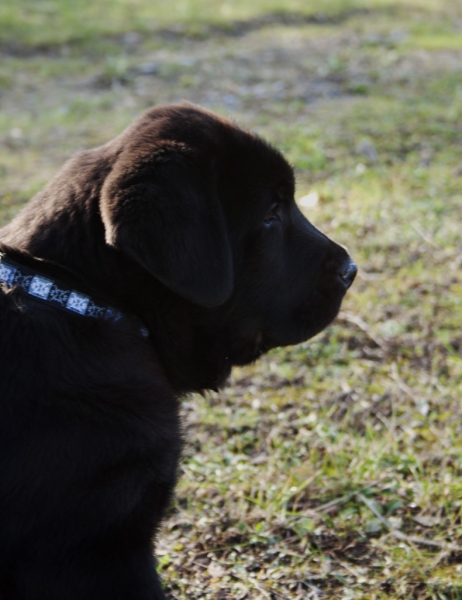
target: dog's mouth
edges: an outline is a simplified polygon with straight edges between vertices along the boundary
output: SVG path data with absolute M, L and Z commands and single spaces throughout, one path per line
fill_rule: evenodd
M 334 320 L 338 313 L 346 290 L 341 290 L 342 293 L 333 293 L 330 289 L 328 294 L 323 290 L 314 292 L 311 298 L 285 314 L 285 318 L 279 323 L 274 319 L 262 319 L 257 328 L 249 327 L 246 332 L 236 336 L 231 334 L 225 356 L 220 352 L 223 362 L 223 372 L 229 370 L 233 365 L 242 366 L 252 363 L 259 359 L 262 355 L 275 348 L 299 344 L 311 339 L 318 334 Z
M 316 292 L 314 298 L 316 302 L 311 301 L 301 306 L 292 313 L 293 321 L 300 324 L 297 341 L 291 343 L 301 343 L 317 335 L 335 320 L 340 310 L 342 302 L 346 293 L 346 289 L 336 290 L 336 293 L 320 291 Z

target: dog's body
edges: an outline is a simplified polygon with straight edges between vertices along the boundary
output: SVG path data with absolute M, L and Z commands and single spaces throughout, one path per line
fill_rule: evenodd
M 0 295 L 0 600 L 159 600 L 164 598 L 154 567 L 152 538 L 172 495 L 181 445 L 178 398 L 185 392 L 219 388 L 229 375 L 232 365 L 249 363 L 272 347 L 297 343 L 315 335 L 335 317 L 345 292 L 354 278 L 355 268 L 345 251 L 317 231 L 299 212 L 293 200 L 294 182 L 292 170 L 276 150 L 229 122 L 188 104 L 151 109 L 110 144 L 78 154 L 25 208 L 12 223 L 0 231 L 0 253 L 46 279 L 65 282 L 68 287 L 113 306 L 125 316 L 119 320 L 87 318 L 35 299 L 19 285 L 3 285 Z M 144 338 L 131 314 L 144 323 L 150 334 Z

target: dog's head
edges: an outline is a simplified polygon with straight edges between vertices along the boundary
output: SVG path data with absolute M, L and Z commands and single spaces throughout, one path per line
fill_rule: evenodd
M 337 314 L 346 291 L 354 279 L 356 268 L 346 251 L 317 230 L 301 213 L 294 200 L 294 175 L 292 169 L 279 152 L 258 137 L 211 113 L 188 104 L 152 109 L 118 138 L 117 159 L 103 186 L 100 206 L 108 243 L 133 259 L 169 290 L 184 300 L 200 325 L 201 344 L 229 364 L 242 364 L 252 360 L 271 347 L 295 344 L 314 336 L 329 324 Z
M 272 347 L 295 344 L 316 335 L 333 320 L 357 270 L 344 249 L 324 236 L 302 215 L 294 200 L 294 172 L 278 151 L 258 137 L 209 112 L 189 104 L 152 108 L 119 136 L 102 147 L 76 155 L 2 232 L 3 242 L 67 268 L 115 306 L 138 315 L 148 326 L 157 352 L 171 382 L 179 391 L 215 387 L 224 381 L 232 365 L 248 363 Z

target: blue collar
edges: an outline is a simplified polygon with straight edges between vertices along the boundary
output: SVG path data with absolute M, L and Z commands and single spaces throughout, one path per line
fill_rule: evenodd
M 149 333 L 147 328 L 135 317 L 126 315 L 110 306 L 106 306 L 81 293 L 74 290 L 61 282 L 39 274 L 33 270 L 17 263 L 0 252 L 0 283 L 4 283 L 9 287 L 19 286 L 30 296 L 35 299 L 40 300 L 56 307 L 82 316 L 101 319 L 116 322 L 122 319 L 127 320 L 137 325 L 140 333 L 144 337 L 148 337 Z

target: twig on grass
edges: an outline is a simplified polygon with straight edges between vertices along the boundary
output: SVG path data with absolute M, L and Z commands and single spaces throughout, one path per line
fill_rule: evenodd
M 429 235 L 422 229 L 417 221 L 413 221 L 415 222 L 411 222 L 411 227 L 421 236 L 423 240 L 431 246 L 436 249 L 440 248 L 439 247 Z
M 457 545 L 444 542 L 440 542 L 423 538 L 416 536 L 408 536 L 393 526 L 387 518 L 380 514 L 380 513 L 371 501 L 360 492 L 355 495 L 359 500 L 369 508 L 377 518 L 388 530 L 390 534 L 400 540 L 411 544 L 415 544 L 438 548 L 440 548 L 447 552 L 448 551 L 456 551 L 460 552 L 462 548 Z
M 323 593 L 321 589 L 310 583 L 306 582 L 303 584 L 311 590 L 311 592 L 308 597 L 311 598 L 314 596 L 317 599 Z
M 370 328 L 365 321 L 358 316 L 351 313 L 345 311 L 341 311 L 337 318 L 338 320 L 347 322 L 356 325 L 360 329 L 378 346 L 382 349 L 387 349 L 387 343 L 374 333 L 372 332 Z
M 417 403 L 419 401 L 419 397 L 416 394 L 402 379 L 399 374 L 398 368 L 396 362 L 393 362 L 391 366 L 391 378 L 398 386 L 400 390 L 404 392 L 407 396 Z
M 446 550 L 442 550 L 436 557 L 432 564 L 432 568 L 436 568 L 440 562 L 441 562 L 447 558 L 450 554 L 451 553 Z
M 401 540 L 412 544 L 412 543 L 432 547 L 439 548 L 444 550 L 454 552 L 452 551 L 460 552 L 462 549 L 461 547 L 456 545 L 443 542 L 439 542 L 435 540 L 430 540 L 416 536 L 409 536 L 405 534 L 398 530 L 394 529 L 391 532 L 394 536 Z
M 395 530 L 389 520 L 384 517 L 377 509 L 371 501 L 360 492 L 356 493 L 356 497 L 370 509 L 378 519 L 387 529 L 391 531 L 395 531 Z
M 357 491 L 353 491 L 318 507 L 313 510 L 316 512 L 327 512 L 338 505 L 348 502 L 351 498 L 355 497 L 358 493 Z M 383 481 L 383 479 L 379 479 L 372 482 L 366 486 L 361 489 L 367 490 L 375 486 Z
M 350 573 L 358 580 L 361 576 L 355 568 L 347 563 L 336 558 L 335 561 L 343 568 Z

